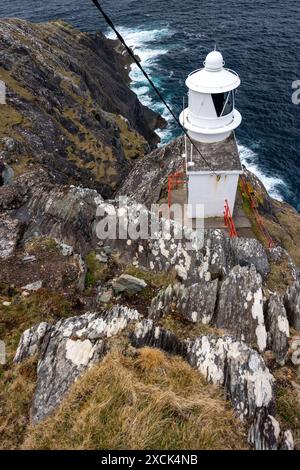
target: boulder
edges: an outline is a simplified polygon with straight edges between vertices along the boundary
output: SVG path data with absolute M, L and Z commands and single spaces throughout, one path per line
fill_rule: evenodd
M 199 268 L 199 272 L 200 278 L 205 278 L 209 275 L 213 278 L 223 278 L 228 272 L 230 268 L 228 263 L 232 264 L 230 261 L 228 256 L 229 252 L 229 240 L 226 235 L 224 230 L 206 230 L 205 233 L 203 253 L 204 253 L 202 262 Z
M 263 303 L 262 280 L 261 275 L 258 274 L 254 266 L 248 267 L 235 266 L 230 272 L 227 278 L 222 282 L 220 290 L 215 325 L 219 328 L 225 329 L 237 338 L 242 340 L 251 345 L 256 345 L 260 351 L 265 351 L 267 343 L 267 334 L 264 321 Z
M 230 245 L 232 252 L 232 261 L 233 265 L 248 266 L 254 265 L 257 271 L 262 277 L 264 279 L 266 278 L 270 271 L 269 261 L 265 250 L 259 241 L 255 239 L 250 239 L 237 237 L 230 240 Z
M 51 325 L 45 322 L 43 322 L 25 331 L 22 335 L 14 358 L 14 362 L 19 363 L 25 359 L 39 353 L 44 340 L 46 336 L 52 329 Z
M 117 294 L 125 292 L 129 294 L 134 294 L 138 293 L 147 287 L 147 283 L 143 280 L 127 274 L 123 274 L 115 280 L 112 285 L 114 290 Z
M 40 421 L 50 414 L 57 406 L 78 376 L 94 363 L 99 361 L 107 349 L 106 338 L 114 336 L 126 328 L 130 322 L 137 321 L 140 317 L 138 311 L 125 307 L 115 306 L 103 315 L 96 313 L 88 313 L 84 315 L 63 320 L 52 326 L 43 323 L 28 330 L 23 333 L 14 361 L 19 362 L 32 355 L 38 353 L 39 359 L 37 370 L 37 383 L 33 399 L 31 412 L 33 424 Z
M 224 385 L 234 408 L 238 413 L 242 420 L 254 420 L 257 409 L 265 408 L 269 413 L 273 414 L 275 409 L 275 404 L 274 387 L 275 381 L 273 377 L 270 373 L 259 353 L 252 349 L 245 343 L 230 336 L 219 337 L 211 336 L 201 336 L 194 341 L 190 343 L 188 354 L 188 361 L 200 371 L 205 376 L 208 381 L 218 385 Z
M 287 317 L 285 308 L 281 299 L 278 294 L 271 294 L 268 304 L 266 316 L 266 325 L 268 333 L 268 347 L 275 355 L 277 361 L 280 365 L 284 365 L 288 350 L 289 346 L 288 340 L 289 336 L 289 325 Z
M 248 422 L 249 426 L 248 440 L 252 447 L 257 450 L 263 449 L 268 450 L 281 448 L 282 442 L 280 435 L 280 426 L 274 416 L 275 412 L 275 380 L 258 352 L 252 349 L 242 341 L 236 341 L 233 337 L 227 336 L 219 338 L 212 336 L 202 336 L 189 343 L 187 358 L 191 365 L 195 367 L 212 383 L 225 387 L 229 399 L 242 421 Z M 288 441 L 291 445 L 292 439 Z
M 33 292 L 38 290 L 42 288 L 42 281 L 38 281 L 31 283 L 26 285 L 20 288 L 25 291 L 29 291 Z

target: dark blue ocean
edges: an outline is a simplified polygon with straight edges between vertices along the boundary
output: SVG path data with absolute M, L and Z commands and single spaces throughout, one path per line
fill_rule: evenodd
M 181 110 L 183 96 L 186 92 L 185 78 L 193 70 L 200 67 L 205 56 L 216 44 L 223 54 L 228 67 L 236 70 L 241 76 L 242 84 L 237 97 L 237 106 L 243 116 L 243 123 L 237 131 L 237 137 L 243 162 L 262 179 L 271 194 L 292 204 L 300 211 L 300 106 L 292 103 L 292 83 L 300 78 L 300 3 L 295 0 L 180 0 L 104 0 L 102 4 L 131 46 L 135 48 L 149 74 L 177 113 Z M 62 18 L 85 31 L 101 30 L 107 34 L 111 34 L 90 0 L 0 0 L 0 17 L 11 16 L 21 17 L 33 21 L 42 21 L 55 18 Z M 163 143 L 167 142 L 180 133 L 137 70 L 133 69 L 131 74 L 133 80 L 132 87 L 143 103 L 163 114 L 169 121 L 168 129 L 160 132 Z

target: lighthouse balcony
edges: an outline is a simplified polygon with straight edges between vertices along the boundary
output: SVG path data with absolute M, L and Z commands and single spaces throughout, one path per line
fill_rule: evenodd
M 217 142 L 222 141 L 229 137 L 232 131 L 236 129 L 241 124 L 242 118 L 240 113 L 235 108 L 229 115 L 221 117 L 200 117 L 190 113 L 190 109 L 186 108 L 180 115 L 180 122 L 188 131 L 191 138 L 199 142 Z
M 193 113 L 190 108 L 186 117 L 185 125 L 187 123 L 201 128 L 205 128 L 214 129 L 226 126 L 230 124 L 234 121 L 235 116 L 234 114 L 234 110 L 225 116 L 220 117 L 214 116 L 210 117 L 197 114 Z

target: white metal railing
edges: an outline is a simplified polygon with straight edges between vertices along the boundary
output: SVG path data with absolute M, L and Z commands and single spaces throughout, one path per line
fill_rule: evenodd
M 232 73 L 239 78 L 239 76 L 237 72 L 231 69 L 227 68 L 224 68 L 222 69 Z M 202 70 L 203 70 L 203 68 L 199 68 L 191 72 L 188 76 L 188 77 Z

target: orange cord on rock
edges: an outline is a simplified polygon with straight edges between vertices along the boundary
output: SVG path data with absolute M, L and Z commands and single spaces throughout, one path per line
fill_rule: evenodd
M 258 205 L 257 200 L 254 194 L 252 194 L 249 188 L 248 184 L 246 180 L 243 176 L 240 176 L 242 187 L 243 192 L 247 198 L 249 202 L 250 207 L 253 213 L 257 223 L 257 225 L 264 238 L 265 238 L 269 248 L 271 248 L 274 246 L 274 242 L 269 232 L 264 223 L 262 218 L 257 209 Z

